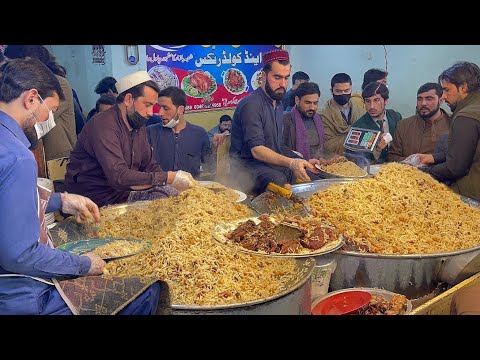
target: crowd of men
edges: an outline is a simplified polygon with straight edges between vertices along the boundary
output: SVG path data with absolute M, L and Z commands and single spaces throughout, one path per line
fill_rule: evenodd
M 0 137 L 4 139 L 0 145 L 0 204 L 2 216 L 0 220 L 0 313 L 65 314 L 76 312 L 70 305 L 69 295 L 56 279 L 68 276 L 94 276 L 102 273 L 105 262 L 93 253 L 78 256 L 55 250 L 44 222 L 45 212 L 60 210 L 66 214 L 74 214 L 80 222 L 92 218 L 99 222 L 99 206 L 176 196 L 193 185 L 202 172 L 211 170 L 215 148 L 230 136 L 231 182 L 248 194 L 260 194 L 271 182 L 287 188 L 298 182 L 319 179 L 316 165 L 333 156 L 344 153 L 345 138 L 352 127 L 380 131 L 380 137 L 373 150 L 361 154 L 372 163 L 415 160 L 415 165 L 451 187 L 453 191 L 480 201 L 480 68 L 475 64 L 463 61 L 455 64 L 439 74 L 438 81 L 424 84 L 417 91 L 416 113 L 404 120 L 398 111 L 387 108 L 389 97 L 386 70 L 372 69 L 365 72 L 361 95 L 353 92 L 351 77 L 345 73 L 334 74 L 330 83 L 331 97 L 323 109 L 319 109 L 320 89 L 303 71 L 292 76 L 292 89 L 287 91 L 291 70 L 289 52 L 279 49 L 263 54 L 262 85 L 240 101 L 231 117 L 224 114 L 210 132 L 185 120 L 187 97 L 181 88 L 172 86 L 161 89 L 146 71 L 137 71 L 118 80 L 111 77 L 102 79 L 95 90 L 101 97 L 86 119 L 77 120 L 74 91 L 65 79 L 66 71 L 43 46 L 16 45 L 6 49 L 8 59 L 0 67 Z M 47 159 L 69 157 L 65 179 L 65 193 L 51 193 L 37 185 L 37 166 L 30 150 L 37 146 L 42 138 Z M 123 313 L 156 313 L 161 286 L 156 281 L 124 303 Z M 440 107 L 445 101 L 453 113 L 449 114 Z M 158 106 L 157 120 L 152 124 L 154 106 Z M 82 121 L 80 128 L 75 122 Z

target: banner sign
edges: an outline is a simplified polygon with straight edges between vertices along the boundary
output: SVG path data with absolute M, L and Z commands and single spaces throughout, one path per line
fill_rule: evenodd
M 235 108 L 239 101 L 261 85 L 262 54 L 277 48 L 281 48 L 281 45 L 146 45 L 146 51 L 147 71 L 162 89 L 168 86 L 177 86 L 183 89 L 187 96 L 187 102 L 186 111 L 192 112 Z

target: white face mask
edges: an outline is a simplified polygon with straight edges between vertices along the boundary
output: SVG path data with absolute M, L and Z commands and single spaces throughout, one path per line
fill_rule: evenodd
M 37 135 L 38 139 L 42 138 L 44 136 L 56 125 L 54 119 L 54 115 L 52 110 L 49 110 L 49 116 L 47 121 L 39 123 L 37 123 L 34 125 Z
M 163 127 L 172 128 L 174 128 L 179 122 L 178 110 L 177 109 L 177 113 L 175 117 L 171 119 L 168 123 L 163 125 Z

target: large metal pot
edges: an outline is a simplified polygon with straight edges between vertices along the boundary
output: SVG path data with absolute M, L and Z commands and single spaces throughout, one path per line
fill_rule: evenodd
M 301 274 L 295 281 L 286 284 L 284 288 L 277 294 L 268 298 L 243 303 L 223 305 L 211 306 L 179 305 L 172 304 L 173 314 L 180 315 L 309 315 L 311 312 L 311 277 L 315 262 L 313 258 L 308 258 L 304 259 L 297 259 L 297 269 L 301 270 Z
M 252 314 L 265 315 L 269 314 L 296 315 L 303 314 L 308 316 L 311 312 L 311 277 L 316 261 L 312 258 L 296 259 L 296 266 L 299 273 L 295 280 L 288 283 L 276 294 L 270 297 L 248 302 L 234 304 L 211 306 L 204 306 L 172 304 L 173 314 L 183 315 L 206 314 L 210 315 L 219 314 L 230 314 L 235 315 Z M 69 241 L 75 241 L 89 237 L 91 229 L 83 224 L 79 224 L 71 217 L 61 222 L 51 230 L 52 237 L 56 246 Z M 138 203 L 122 204 L 116 205 L 103 208 L 104 213 L 104 217 L 116 217 L 129 211 L 133 211 L 146 205 L 149 202 L 136 202 Z
M 330 254 L 324 255 L 324 259 L 334 259 L 337 263 L 337 267 L 330 280 L 330 290 L 338 290 L 349 287 L 377 287 L 403 294 L 410 299 L 421 297 L 433 291 L 439 281 L 444 281 L 454 285 L 468 276 L 480 271 L 480 262 L 474 261 L 480 253 L 480 245 L 472 248 L 445 253 L 429 254 L 394 255 L 368 254 L 350 251 L 338 250 Z M 332 185 L 363 180 L 349 179 L 326 179 L 296 185 L 292 187 L 294 193 L 300 197 L 309 198 L 314 192 L 325 189 Z M 472 206 L 480 207 L 480 203 L 472 199 L 462 197 L 462 200 Z
M 439 281 L 455 280 L 468 262 L 480 253 L 480 245 L 473 248 L 446 253 L 418 255 L 392 255 L 366 254 L 348 251 L 337 251 L 324 256 L 333 259 L 337 262 L 337 267 L 331 278 L 330 283 L 331 290 L 338 290 L 350 287 L 377 287 L 405 295 L 411 300 L 432 293 Z M 462 268 L 452 269 L 455 273 L 449 270 L 449 264 L 465 263 Z

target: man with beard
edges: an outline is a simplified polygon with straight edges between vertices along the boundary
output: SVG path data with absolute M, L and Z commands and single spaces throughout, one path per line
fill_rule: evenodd
M 232 167 L 231 172 L 235 177 L 240 188 L 247 192 L 261 193 L 265 190 L 269 182 L 288 187 L 298 179 L 302 181 L 311 181 L 306 171 L 316 172 L 314 165 L 315 161 L 311 159 L 311 163 L 301 158 L 283 144 L 283 106 L 281 101 L 285 94 L 291 69 L 288 52 L 284 50 L 274 50 L 263 55 L 262 85 L 249 95 L 241 100 L 235 110 L 232 123 L 232 135 L 230 152 Z M 242 174 L 247 174 L 247 178 L 242 178 Z
M 65 187 L 66 191 L 87 196 L 100 206 L 125 202 L 130 202 L 155 199 L 178 195 L 178 191 L 182 191 L 190 187 L 193 183 L 193 178 L 189 173 L 182 171 L 175 172 L 162 170 L 155 160 L 151 147 L 148 141 L 145 124 L 153 113 L 153 106 L 157 103 L 159 90 L 158 86 L 150 77 L 146 71 L 138 71 L 122 78 L 115 85 L 119 93 L 116 105 L 93 117 L 84 127 L 70 156 L 65 179 Z
M 437 83 L 426 83 L 419 88 L 417 92 L 417 104 L 416 106 L 417 114 L 413 116 L 403 120 L 398 123 L 388 155 L 388 161 L 401 161 L 410 155 L 415 154 L 430 154 L 433 160 L 433 154 L 436 146 L 442 135 L 449 133 L 450 121 L 448 114 L 444 110 L 440 108 L 444 101 L 442 97 L 443 91 L 441 86 Z
M 54 249 L 45 221 L 45 212 L 61 210 L 66 213 L 75 215 L 78 222 L 84 222 L 90 219 L 101 221 L 98 207 L 89 199 L 79 195 L 63 193 L 51 193 L 46 189 L 37 185 L 37 164 L 29 148 L 38 135 L 43 135 L 48 131 L 41 131 L 42 126 L 53 117 L 53 113 L 58 110 L 60 102 L 65 96 L 59 81 L 51 71 L 35 58 L 11 60 L 0 68 L 0 173 L 0 314 L 32 315 L 53 314 L 72 314 L 71 304 L 84 295 L 94 297 L 97 293 L 84 291 L 90 280 L 102 282 L 105 288 L 109 287 L 106 280 L 93 275 L 102 274 L 105 263 L 99 256 L 93 253 L 87 253 L 80 256 Z M 154 313 L 159 300 L 160 284 L 148 287 L 143 284 L 142 291 L 136 291 L 133 300 L 129 297 L 116 303 L 117 310 L 123 301 L 128 301 L 119 314 L 139 314 Z M 83 290 L 74 286 L 77 276 L 84 286 Z
M 324 109 L 320 112 L 325 128 L 325 137 L 324 150 L 327 156 L 344 153 L 344 148 L 343 144 L 351 126 L 365 113 L 365 107 L 362 98 L 356 94 L 352 94 L 352 81 L 349 75 L 345 73 L 338 73 L 333 76 L 331 80 L 331 87 L 332 99 L 328 100 Z
M 301 154 L 304 159 L 309 160 L 312 158 L 318 158 L 323 157 L 324 127 L 320 116 L 317 112 L 320 95 L 320 90 L 317 84 L 313 82 L 304 82 L 298 86 L 295 95 L 295 104 L 291 111 L 284 114 L 284 119 L 283 142 L 286 147 Z
M 388 89 L 384 83 L 370 82 L 361 93 L 364 100 L 367 113 L 361 117 L 355 122 L 354 127 L 359 128 L 375 130 L 381 130 L 380 140 L 378 140 L 372 153 L 365 153 L 364 156 L 373 163 L 382 163 L 386 161 L 388 154 L 392 138 L 395 134 L 397 125 L 402 118 L 400 113 L 391 109 L 386 109 L 389 97 L 389 93 Z
M 480 79 L 480 68 L 476 64 L 468 62 L 458 62 L 441 73 L 438 79 L 443 89 L 443 98 L 453 112 L 451 116 L 451 125 L 446 160 L 432 166 L 426 170 L 436 179 L 443 182 L 449 181 L 451 189 L 460 194 L 480 201 Z

